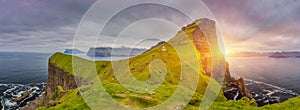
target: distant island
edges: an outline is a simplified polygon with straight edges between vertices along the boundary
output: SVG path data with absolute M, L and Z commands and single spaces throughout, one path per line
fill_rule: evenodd
M 90 48 L 88 52 L 87 51 L 87 56 L 94 57 L 102 57 L 119 56 L 135 56 L 140 54 L 146 51 L 148 49 L 144 48 L 132 48 L 121 46 L 123 47 L 118 48 L 104 47 Z
M 272 58 L 300 58 L 300 52 L 275 52 L 277 53 L 274 53 L 268 57 Z
M 300 52 L 236 52 L 232 53 L 229 53 L 225 56 L 230 57 L 262 57 L 277 58 L 300 58 Z
M 275 52 L 233 52 L 235 53 L 231 53 L 227 54 L 227 57 L 267 57 L 273 54 Z
M 83 51 L 76 49 L 65 49 L 64 53 L 67 54 L 74 54 L 85 53 Z

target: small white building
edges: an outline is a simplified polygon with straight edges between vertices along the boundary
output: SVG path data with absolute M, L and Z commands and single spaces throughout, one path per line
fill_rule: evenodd
M 164 45 L 162 48 L 162 51 L 166 51 L 166 49 Z

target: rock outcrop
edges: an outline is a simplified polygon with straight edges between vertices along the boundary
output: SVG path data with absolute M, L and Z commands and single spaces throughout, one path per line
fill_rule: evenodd
M 58 93 L 58 87 L 62 87 L 62 89 L 67 90 L 72 90 L 78 87 L 77 86 L 77 85 L 73 75 L 57 66 L 49 60 L 48 65 L 48 78 L 45 94 L 44 94 L 38 98 L 33 101 L 29 102 L 30 103 L 21 109 L 24 110 L 30 110 L 35 109 L 41 106 L 50 106 L 54 104 L 52 103 L 58 103 L 56 102 L 50 101 L 55 97 L 57 97 Z
M 27 98 L 30 94 L 36 90 L 34 87 L 33 89 L 31 89 L 22 93 L 21 92 L 21 96 L 11 100 L 10 102 L 14 103 L 15 102 L 19 103 L 20 102 Z
M 58 91 L 58 87 L 60 86 L 65 90 L 71 90 L 77 88 L 77 85 L 73 75 L 68 72 L 65 71 L 58 67 L 50 61 L 49 60 L 48 67 L 48 78 L 46 90 L 45 94 L 45 98 L 46 102 L 50 101 L 54 94 L 56 94 Z

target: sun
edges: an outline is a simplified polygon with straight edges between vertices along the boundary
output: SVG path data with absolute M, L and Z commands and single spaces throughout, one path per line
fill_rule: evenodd
M 226 56 L 231 55 L 236 53 L 236 51 L 234 51 L 234 50 L 230 48 L 226 48 L 225 50 L 225 54 Z

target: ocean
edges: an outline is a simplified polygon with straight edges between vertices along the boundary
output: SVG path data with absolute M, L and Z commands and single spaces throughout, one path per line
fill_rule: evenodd
M 300 58 L 278 58 L 256 57 L 234 57 L 226 59 L 229 62 L 231 74 L 237 78 L 242 76 L 245 80 L 246 87 L 250 90 L 252 94 L 260 106 L 267 104 L 282 102 L 292 97 L 298 96 L 300 92 Z
M 19 107 L 25 106 L 29 101 L 33 100 L 44 92 L 45 86 L 46 81 L 47 83 L 47 66 L 48 58 L 49 58 L 51 54 L 37 53 L 20 53 L 4 52 L 0 52 L 0 98 L 1 100 L 0 109 L 15 109 Z M 22 101 L 18 103 L 9 101 L 12 99 L 21 96 L 21 93 L 31 89 L 35 89 L 35 91 L 28 97 Z
M 251 93 L 254 97 L 259 103 L 259 105 L 262 105 L 280 102 L 287 100 L 289 98 L 297 96 L 300 92 L 300 67 L 300 59 L 292 58 L 261 58 L 249 57 L 245 58 L 241 57 L 240 58 L 236 57 L 237 58 L 229 58 L 227 59 L 230 65 L 230 70 L 234 77 L 243 77 L 245 80 L 247 88 L 251 91 Z M 33 100 L 39 96 L 44 93 L 45 86 L 47 81 L 47 70 L 48 59 L 52 54 L 32 53 L 14 53 L 0 52 L 0 96 L 1 100 L 0 109 L 15 109 L 22 106 L 26 105 L 29 101 Z M 21 93 L 28 90 L 32 89 L 35 88 L 35 91 L 26 99 L 19 103 L 13 103 L 9 101 L 12 99 L 21 96 Z M 95 59 L 91 58 L 87 58 L 94 60 L 110 60 L 110 58 L 99 58 Z M 122 59 L 121 57 L 119 58 L 113 58 L 116 59 Z

